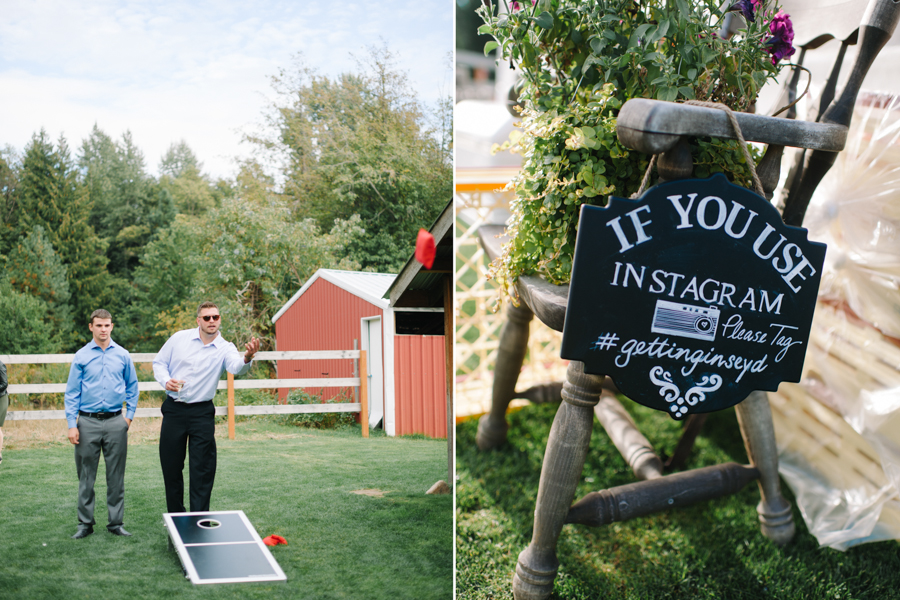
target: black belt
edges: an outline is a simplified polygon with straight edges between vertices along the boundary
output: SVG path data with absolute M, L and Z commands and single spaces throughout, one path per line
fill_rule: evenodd
M 113 412 L 100 412 L 94 413 L 79 411 L 79 415 L 89 417 L 100 419 L 102 420 L 111 418 L 120 415 L 122 411 L 120 410 Z
M 186 402 L 178 400 L 178 398 L 174 396 L 170 395 L 167 394 L 167 398 L 173 401 L 173 402 L 177 402 L 181 404 L 197 404 L 201 402 L 204 402 L 211 401 L 213 400 L 202 401 Z

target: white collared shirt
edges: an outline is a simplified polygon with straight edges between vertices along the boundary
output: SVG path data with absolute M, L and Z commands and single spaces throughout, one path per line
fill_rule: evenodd
M 198 328 L 179 331 L 171 336 L 162 347 L 153 362 L 154 379 L 164 388 L 169 379 L 182 380 L 186 382 L 180 394 L 180 401 L 190 403 L 213 400 L 219 381 L 226 370 L 235 375 L 243 375 L 249 371 L 253 362 L 245 363 L 243 355 L 237 349 L 233 343 L 225 341 L 220 332 L 210 344 L 203 345 Z M 177 396 L 179 394 L 167 391 L 168 395 Z

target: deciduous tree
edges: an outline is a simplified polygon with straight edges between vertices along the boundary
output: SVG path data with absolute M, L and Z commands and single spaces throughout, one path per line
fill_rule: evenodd
M 312 219 L 293 223 L 288 205 L 283 201 L 263 193 L 251 199 L 225 199 L 221 207 L 209 211 L 202 222 L 180 215 L 176 220 L 169 235 L 161 237 L 148 245 L 142 264 L 135 272 L 136 299 L 128 320 L 136 327 L 134 336 L 141 335 L 140 346 L 149 349 L 158 348 L 173 331 L 194 325 L 193 315 L 197 305 L 207 298 L 215 301 L 228 319 L 226 328 L 235 340 L 249 340 L 250 335 L 261 337 L 273 345 L 274 335 L 271 317 L 318 268 L 358 269 L 358 264 L 338 256 L 341 250 L 352 237 L 359 234 L 359 218 L 338 222 L 330 233 L 322 233 Z M 261 183 L 255 190 L 265 189 L 265 184 Z
M 279 97 L 267 121 L 268 131 L 247 138 L 279 162 L 284 174 L 284 190 L 297 218 L 313 218 L 326 231 L 335 220 L 358 215 L 367 234 L 352 241 L 347 247 L 347 256 L 369 269 L 396 273 L 411 255 L 417 230 L 430 225 L 451 196 L 452 165 L 439 137 L 429 127 L 425 113 L 405 74 L 397 69 L 392 55 L 386 47 L 375 47 L 357 64 L 357 71 L 331 79 L 298 62 L 295 68 L 272 78 Z

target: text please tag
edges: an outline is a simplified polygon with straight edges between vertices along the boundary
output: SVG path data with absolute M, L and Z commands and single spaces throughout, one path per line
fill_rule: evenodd
M 753 390 L 776 390 L 780 382 L 800 380 L 826 249 L 824 244 L 808 241 L 806 229 L 785 226 L 777 210 L 763 198 L 718 174 L 706 180 L 681 180 L 654 186 L 637 201 L 613 197 L 606 208 L 582 205 L 560 356 L 565 359 L 582 361 L 586 373 L 610 376 L 621 392 L 636 402 L 682 419 L 688 414 L 723 410 L 740 402 Z

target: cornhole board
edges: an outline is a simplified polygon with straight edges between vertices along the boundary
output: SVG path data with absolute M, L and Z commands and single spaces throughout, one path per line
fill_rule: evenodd
M 174 513 L 165 513 L 163 517 L 169 536 L 169 543 L 176 549 L 186 576 L 194 584 L 206 584 L 275 581 L 285 581 L 286 576 L 244 513 L 239 510 L 233 511 Z

